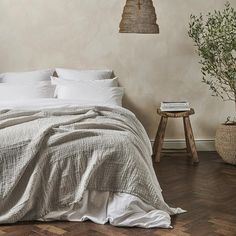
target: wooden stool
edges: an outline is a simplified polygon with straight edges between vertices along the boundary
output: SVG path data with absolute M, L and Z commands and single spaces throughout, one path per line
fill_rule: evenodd
M 195 142 L 191 125 L 189 116 L 195 114 L 194 109 L 190 108 L 192 109 L 190 111 L 178 112 L 163 112 L 159 109 L 158 108 L 157 113 L 161 116 L 161 120 L 159 125 L 154 144 L 153 149 L 153 158 L 155 162 L 160 162 L 165 133 L 166 128 L 167 124 L 168 118 L 183 118 L 184 127 L 185 135 L 186 146 L 185 150 L 187 154 L 191 156 L 193 163 L 197 163 L 199 162 L 198 158 L 198 154 L 197 154 Z M 174 149 L 175 151 L 179 151 L 179 149 Z M 164 149 L 169 151 L 172 149 Z

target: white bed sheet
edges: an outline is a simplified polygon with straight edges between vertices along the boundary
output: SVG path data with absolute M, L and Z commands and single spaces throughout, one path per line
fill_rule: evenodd
M 159 227 L 160 228 L 171 228 L 170 224 L 171 220 L 169 215 L 165 211 L 158 210 L 142 201 L 137 197 L 129 194 L 123 193 L 115 193 L 104 191 L 87 190 L 84 195 L 82 200 L 80 203 L 81 208 L 77 211 L 74 211 L 69 208 L 63 211 L 50 212 L 45 216 L 38 220 L 43 221 L 65 220 L 68 221 L 83 221 L 90 220 L 98 224 L 103 224 L 110 223 L 111 225 L 118 226 L 132 227 L 151 228 Z
M 92 104 L 91 102 L 74 100 L 68 100 L 52 98 L 39 98 L 41 99 L 19 100 L 0 101 L 0 109 L 23 109 L 30 110 L 35 109 L 56 108 L 70 107 L 77 106 L 91 106 L 89 105 L 96 106 L 102 106 L 106 104 Z
M 171 220 L 168 214 L 149 205 L 137 197 L 126 193 L 120 193 L 104 192 L 92 190 L 87 190 L 85 193 L 81 202 L 81 206 L 80 210 L 75 212 L 68 208 L 68 209 L 64 211 L 48 212 L 48 214 L 39 220 L 44 221 L 60 220 L 77 221 L 81 221 L 90 220 L 96 223 L 101 224 L 109 223 L 115 226 L 122 226 L 131 227 L 135 226 L 145 228 L 152 228 L 156 227 L 167 228 L 171 228 Z M 80 102 L 77 100 L 44 99 L 33 99 L 35 100 L 7 101 L 0 101 L 0 110 L 5 109 L 36 109 L 72 107 L 75 106 L 96 105 L 91 103 Z M 177 209 L 176 214 L 183 213 L 183 210 Z

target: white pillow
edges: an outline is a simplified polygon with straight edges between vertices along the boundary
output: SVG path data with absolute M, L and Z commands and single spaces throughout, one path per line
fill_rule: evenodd
M 19 100 L 28 99 L 47 98 L 53 98 L 55 89 L 55 86 L 51 86 L 51 82 L 41 81 L 42 82 L 37 82 L 33 84 L 25 84 L 19 85 L 21 84 L 16 84 L 0 83 L 0 101 L 7 100 Z
M 91 105 L 105 105 L 118 106 L 122 106 L 122 100 L 124 93 L 124 88 L 118 87 L 111 87 L 103 88 L 105 87 L 87 85 L 86 83 L 85 83 L 78 86 L 74 86 L 58 85 L 57 88 L 57 98 L 60 99 L 70 99 L 77 100 L 84 103 L 86 105 L 90 104 Z
M 60 86 L 58 85 L 73 86 L 81 86 L 84 84 L 88 85 L 86 86 L 97 87 L 101 87 L 105 88 L 114 87 L 118 87 L 118 77 L 112 78 L 114 79 L 98 80 L 80 80 L 76 81 L 72 80 L 66 80 L 56 77 L 51 76 L 51 79 L 52 85 Z M 57 88 L 56 86 L 54 97 L 57 97 Z
M 50 76 L 52 76 L 54 72 L 54 70 L 52 69 L 48 69 L 46 70 L 32 71 L 28 72 L 6 73 L 0 75 L 0 82 L 7 83 L 21 84 L 24 83 L 34 83 L 40 81 L 50 81 Z
M 61 79 L 70 80 L 96 80 L 111 79 L 113 72 L 112 70 L 78 70 L 68 69 L 56 68 L 56 72 L 59 78 L 60 77 Z
M 62 79 L 60 78 L 51 76 L 51 81 L 53 85 L 69 85 L 67 86 L 73 85 L 78 86 L 85 83 L 88 85 L 94 86 L 107 87 L 118 87 L 118 77 L 112 78 L 114 79 L 97 80 L 77 80 L 79 81 L 73 80 Z

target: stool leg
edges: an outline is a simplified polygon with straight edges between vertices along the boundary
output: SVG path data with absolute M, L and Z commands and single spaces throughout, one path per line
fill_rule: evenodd
M 188 140 L 187 142 L 189 143 L 189 147 L 192 155 L 192 159 L 194 163 L 198 163 L 199 162 L 198 155 L 196 149 L 196 147 L 193 133 L 189 117 L 184 117 L 184 122 L 186 129 L 187 140 Z
M 184 128 L 185 138 L 186 146 L 187 154 L 193 156 L 191 154 L 191 150 L 188 138 L 187 131 L 186 122 L 184 122 L 184 117 L 183 120 Z
M 162 115 L 161 119 L 156 136 L 153 148 L 153 153 L 154 161 L 156 162 L 160 162 L 161 156 L 161 152 L 164 140 L 165 132 L 168 119 L 167 117 L 163 117 Z

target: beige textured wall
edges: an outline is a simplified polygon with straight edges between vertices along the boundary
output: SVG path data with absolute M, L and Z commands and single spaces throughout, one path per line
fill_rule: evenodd
M 187 36 L 188 22 L 190 13 L 206 12 L 215 8 L 220 9 L 224 4 L 224 0 L 154 0 L 158 15 L 158 21 L 161 31 L 161 35 L 150 35 L 118 34 L 118 27 L 125 0 L 0 0 L 0 72 L 11 71 L 20 71 L 33 69 L 53 67 L 90 68 L 112 68 L 120 78 L 120 84 L 126 88 L 125 106 L 134 111 L 147 130 L 152 139 L 156 130 L 158 119 L 156 115 L 156 108 L 162 100 L 189 100 L 197 112 L 192 121 L 196 139 L 212 139 L 218 124 L 224 120 L 226 116 L 233 112 L 233 105 L 224 103 L 211 97 L 206 86 L 200 82 L 201 76 L 197 59 L 192 42 Z M 182 128 L 180 121 L 171 121 L 168 129 L 167 138 L 181 138 Z M 236 8 L 236 0 L 230 1 Z

